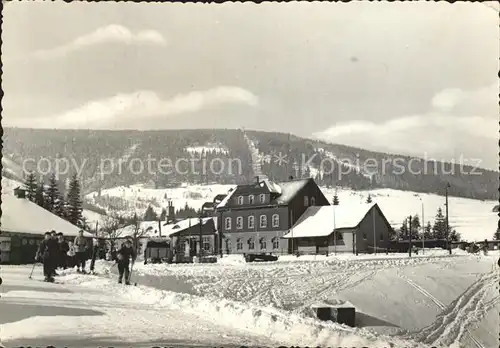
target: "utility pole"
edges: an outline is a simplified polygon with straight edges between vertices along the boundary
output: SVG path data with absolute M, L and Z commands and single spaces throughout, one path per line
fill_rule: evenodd
M 449 211 L 448 206 L 449 208 L 448 199 L 448 188 L 452 186 L 448 183 L 447 183 L 445 187 L 445 197 L 446 217 L 445 219 L 446 223 L 446 246 L 448 250 L 450 255 L 451 255 L 451 249 L 449 239 Z
M 200 225 L 199 232 L 199 255 L 200 261 L 201 263 L 201 259 L 203 251 L 203 219 L 201 215 L 200 214 L 199 221 L 199 227 Z
M 424 254 L 425 246 L 425 227 L 424 210 L 424 204 L 422 199 L 420 196 L 422 214 L 421 228 L 422 234 L 422 254 Z
M 334 255 L 337 255 L 337 251 L 336 249 L 337 245 L 336 243 L 337 239 L 336 226 L 336 207 L 337 206 L 333 205 L 333 227 L 334 245 Z
M 409 237 L 409 257 L 411 257 L 412 251 L 411 253 L 412 245 L 412 217 L 410 214 L 409 219 L 409 227 L 408 231 Z

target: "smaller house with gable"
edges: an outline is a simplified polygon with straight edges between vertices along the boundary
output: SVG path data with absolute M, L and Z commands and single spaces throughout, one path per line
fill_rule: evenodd
M 283 238 L 293 242 L 301 254 L 315 254 L 352 253 L 356 254 L 361 253 L 386 252 L 390 247 L 390 239 L 392 228 L 377 203 L 361 203 L 357 204 L 349 204 L 309 207 L 297 222 Z

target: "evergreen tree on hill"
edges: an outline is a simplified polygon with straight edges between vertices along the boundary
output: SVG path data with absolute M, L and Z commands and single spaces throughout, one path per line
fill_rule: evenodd
M 366 201 L 366 203 L 372 203 L 372 198 L 370 194 L 369 193 Z
M 439 207 L 436 215 L 434 225 L 432 229 L 432 235 L 434 239 L 445 239 L 446 237 L 446 220 L 443 214 L 441 207 Z
M 50 173 L 52 174 L 49 177 L 49 182 L 47 191 L 46 208 L 48 210 L 54 213 L 55 213 L 56 209 L 57 202 L 60 197 L 58 186 L 58 181 L 57 183 L 56 177 L 54 173 Z
M 336 191 L 333 197 L 333 205 L 339 205 L 339 199 Z
M 432 230 L 432 226 L 429 220 L 428 222 L 424 229 L 424 239 L 432 239 L 433 237 Z
M 36 194 L 35 192 L 34 202 L 41 207 L 46 208 L 45 191 L 43 182 L 40 182 L 37 187 Z
M 161 213 L 160 218 L 161 221 L 165 221 L 167 217 L 167 210 L 164 208 L 163 208 Z
M 406 220 L 405 218 L 398 232 L 398 236 L 397 237 L 401 240 L 405 240 L 409 238 L 409 230 L 407 218 Z
M 414 215 L 413 217 L 412 215 L 411 227 L 412 231 L 411 235 L 413 240 L 421 239 L 421 235 L 420 231 L 421 227 L 420 219 L 418 215 Z
M 29 172 L 26 178 L 25 184 L 24 184 L 26 192 L 26 198 L 34 203 L 37 189 L 37 182 L 35 174 L 33 172 Z
M 500 226 L 498 227 L 497 228 L 497 229 L 493 236 L 493 240 L 500 240 Z
M 156 213 L 152 207 L 153 206 L 149 205 L 144 215 L 143 220 L 146 221 L 157 221 L 158 219 L 158 217 Z
M 83 213 L 81 194 L 80 184 L 76 173 L 70 178 L 69 186 L 66 203 L 67 201 L 67 220 L 71 223 L 77 226 L 81 227 L 82 223 L 82 216 L 83 218 L 82 211 Z
M 57 198 L 56 198 L 52 207 L 52 212 L 56 215 L 64 219 L 67 219 L 67 214 L 66 207 L 67 209 L 66 203 L 62 194 L 58 194 Z

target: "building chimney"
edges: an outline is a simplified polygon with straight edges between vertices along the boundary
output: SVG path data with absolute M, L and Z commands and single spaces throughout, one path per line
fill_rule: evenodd
M 260 182 L 260 177 L 259 176 L 255 176 L 256 183 L 259 184 Z
M 171 200 L 170 202 L 169 200 L 168 205 L 167 220 L 170 221 L 174 221 L 175 219 L 175 209 Z

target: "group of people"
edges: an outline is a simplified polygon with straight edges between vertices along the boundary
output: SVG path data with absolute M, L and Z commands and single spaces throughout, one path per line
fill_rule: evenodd
M 67 242 L 61 232 L 57 233 L 54 231 L 44 233 L 44 239 L 40 244 L 36 254 L 35 261 L 43 263 L 44 280 L 47 282 L 54 282 L 54 277 L 57 276 L 57 269 L 64 269 L 77 267 L 77 272 L 86 274 L 86 263 L 88 251 L 88 247 L 87 240 L 84 236 L 84 231 L 80 230 L 78 235 L 73 242 Z M 130 259 L 134 263 L 136 259 L 137 255 L 134 248 L 132 239 L 128 238 L 114 254 L 113 260 L 118 265 L 119 277 L 118 282 L 122 283 L 124 277 L 126 285 L 130 284 Z M 92 254 L 91 271 L 93 271 L 95 261 L 98 251 L 98 240 L 94 238 Z
M 54 282 L 54 276 L 58 275 L 56 271 L 59 268 L 63 269 L 72 268 L 76 266 L 79 273 L 86 273 L 85 269 L 87 248 L 87 242 L 83 234 L 83 230 L 79 230 L 79 234 L 73 241 L 68 243 L 65 239 L 63 233 L 52 230 L 52 231 L 45 233 L 44 238 L 38 248 L 35 260 L 43 263 L 44 280 L 48 282 Z

